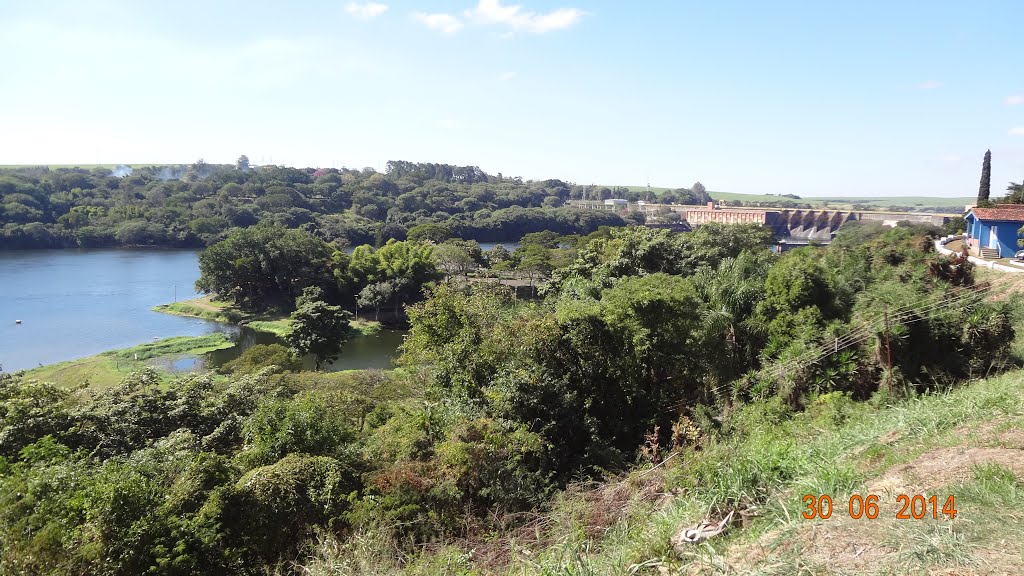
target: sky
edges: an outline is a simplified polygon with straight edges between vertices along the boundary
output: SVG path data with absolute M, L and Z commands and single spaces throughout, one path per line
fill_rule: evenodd
M 1024 1 L 1002 1 L 692 1 L 640 2 L 555 0 L 302 1 L 298 2 L 183 0 L 172 2 L 0 0 L 0 164 L 186 163 L 198 160 L 228 164 L 244 153 L 256 164 L 383 169 L 390 159 L 478 166 L 489 173 L 533 179 L 557 178 L 581 184 L 687 187 L 700 180 L 709 190 L 772 194 L 976 196 L 982 157 L 991 148 L 993 197 L 1001 195 L 1009 181 L 1024 181 Z

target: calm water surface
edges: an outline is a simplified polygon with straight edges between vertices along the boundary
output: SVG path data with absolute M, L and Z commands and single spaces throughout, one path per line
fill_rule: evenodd
M 194 336 L 224 331 L 238 341 L 236 348 L 206 359 L 215 364 L 238 354 L 243 348 L 264 340 L 268 343 L 274 341 L 272 336 L 205 320 L 166 315 L 150 311 L 154 305 L 196 297 L 193 284 L 199 275 L 196 252 L 188 250 L 34 250 L 28 251 L 0 252 L 0 368 L 10 371 L 78 358 L 171 336 Z M 355 338 L 346 345 L 343 356 L 330 369 L 387 368 L 402 337 L 402 332 L 384 331 L 372 337 Z M 195 359 L 177 362 L 174 368 L 185 369 L 198 364 Z

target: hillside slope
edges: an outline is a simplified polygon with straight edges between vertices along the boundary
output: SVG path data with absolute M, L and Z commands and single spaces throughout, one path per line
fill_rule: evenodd
M 652 473 L 639 471 L 619 483 L 613 498 L 608 487 L 576 498 L 577 513 L 566 513 L 573 505 L 552 515 L 543 550 L 519 549 L 515 574 L 1017 574 L 1024 559 L 1024 371 L 1015 371 L 945 393 L 939 393 L 882 407 L 854 403 L 838 395 L 821 396 L 805 414 L 782 421 L 768 408 L 737 415 L 738 437 L 685 454 Z M 743 512 L 745 527 L 736 521 L 728 531 L 699 545 L 671 546 L 670 539 L 680 528 L 723 516 L 728 509 Z M 897 519 L 899 494 L 938 496 L 938 519 L 934 519 L 931 505 L 922 519 Z M 804 519 L 804 495 L 831 495 L 834 513 L 827 519 Z M 878 495 L 878 518 L 853 520 L 848 504 L 852 495 Z M 601 510 L 618 518 L 593 531 L 587 524 Z M 948 497 L 953 495 L 957 514 L 952 521 L 941 513 Z

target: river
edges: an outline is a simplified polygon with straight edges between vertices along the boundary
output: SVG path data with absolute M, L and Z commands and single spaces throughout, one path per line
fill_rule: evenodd
M 104 351 L 132 346 L 171 336 L 195 336 L 218 332 L 228 333 L 237 343 L 235 348 L 210 355 L 204 361 L 217 365 L 255 343 L 275 342 L 274 336 L 206 320 L 173 316 L 151 311 L 154 305 L 197 297 L 193 284 L 199 276 L 197 252 L 189 250 L 39 250 L 0 252 L 0 369 L 12 371 L 93 355 Z M 383 330 L 376 335 L 355 337 L 344 346 L 342 357 L 327 369 L 334 370 L 389 367 L 403 336 L 399 331 Z M 198 364 L 185 362 L 176 367 L 183 368 Z

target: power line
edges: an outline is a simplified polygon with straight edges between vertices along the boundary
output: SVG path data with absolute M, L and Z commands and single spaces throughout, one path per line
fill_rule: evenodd
M 754 373 L 771 375 L 779 379 L 784 372 L 802 365 L 809 366 L 817 363 L 827 357 L 866 341 L 873 337 L 881 330 L 889 330 L 893 324 L 903 325 L 915 323 L 932 318 L 933 313 L 941 309 L 950 310 L 966 308 L 977 303 L 975 299 L 992 290 L 990 283 L 968 287 L 955 288 L 951 291 L 936 295 L 935 300 L 922 306 L 921 303 L 910 304 L 887 310 L 873 316 L 831 344 L 820 344 L 796 357 L 775 365 L 763 367 Z M 734 383 L 730 381 L 709 390 L 710 394 L 717 394 Z M 686 400 L 682 399 L 667 406 L 668 410 L 680 407 Z M 878 325 L 878 320 L 882 320 L 882 325 Z M 956 293 L 950 297 L 950 292 Z
M 855 335 L 840 346 L 838 342 L 832 345 L 820 345 L 814 350 L 810 350 L 798 357 L 787 360 L 783 364 L 764 368 L 760 371 L 770 370 L 777 373 L 776 378 L 782 375 L 779 373 L 805 363 L 811 365 L 832 354 L 867 340 L 882 327 L 873 324 L 869 324 L 856 329 L 846 336 Z M 911 305 L 900 307 L 901 312 L 895 316 L 888 318 L 890 322 L 898 324 L 908 324 L 905 320 L 918 316 L 918 321 L 926 318 L 928 314 L 942 308 L 957 308 L 969 303 L 976 296 L 983 294 L 992 288 L 988 285 L 963 290 L 954 297 L 929 304 L 923 307 L 915 308 Z

